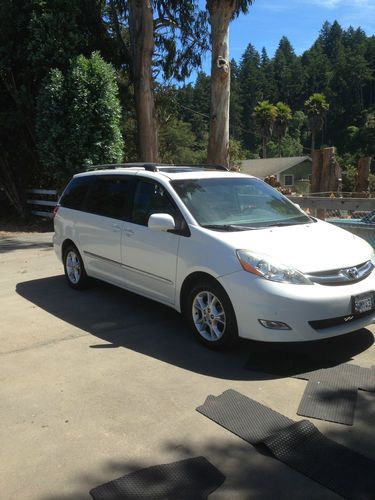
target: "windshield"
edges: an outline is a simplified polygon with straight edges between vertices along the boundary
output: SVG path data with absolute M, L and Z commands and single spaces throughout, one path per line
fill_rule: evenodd
M 231 178 L 222 178 L 175 180 L 171 184 L 191 213 L 200 225 L 211 229 L 234 230 L 238 226 L 238 230 L 255 229 L 272 226 L 284 225 L 305 224 L 313 221 L 308 216 L 303 214 L 297 207 L 280 193 L 262 181 L 253 178 L 233 177 Z

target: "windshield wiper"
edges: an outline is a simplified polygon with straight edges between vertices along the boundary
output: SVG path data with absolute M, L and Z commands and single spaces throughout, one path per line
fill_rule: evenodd
M 290 222 L 292 221 L 286 222 L 282 222 L 270 224 L 268 224 L 264 227 L 280 227 L 287 226 L 300 225 L 304 225 L 310 223 L 310 219 L 309 221 L 297 222 Z M 312 220 L 311 222 L 316 222 Z
M 201 226 L 205 228 L 208 229 L 227 231 L 241 231 L 259 229 L 259 228 L 247 226 L 243 226 L 232 224 L 222 224 L 224 225 L 218 224 L 209 224 Z

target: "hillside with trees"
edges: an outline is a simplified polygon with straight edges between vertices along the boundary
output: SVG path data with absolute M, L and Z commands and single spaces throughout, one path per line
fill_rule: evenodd
M 208 1 L 204 10 L 196 0 L 183 2 L 159 0 L 135 2 L 131 0 L 50 0 L 3 0 L 0 7 L 0 186 L 20 216 L 24 213 L 25 191 L 27 187 L 62 187 L 70 175 L 87 165 L 100 162 L 131 161 L 195 162 L 229 160 L 232 165 L 245 158 L 288 156 L 310 154 L 312 148 L 327 145 L 337 146 L 341 165 L 348 171 L 348 189 L 353 189 L 353 169 L 360 156 L 374 156 L 375 134 L 375 37 L 366 35 L 360 28 L 343 29 L 337 22 L 324 24 L 313 46 L 300 56 L 296 54 L 290 41 L 283 36 L 273 58 L 263 49 L 260 54 L 250 43 L 238 61 L 231 60 L 227 47 L 223 58 L 214 47 L 226 46 L 225 29 L 221 41 L 215 33 L 215 23 L 225 22 L 227 27 L 234 17 L 251 13 L 251 1 L 222 2 Z M 201 71 L 202 55 L 213 49 L 212 77 Z M 193 83 L 184 83 L 190 75 L 195 75 Z

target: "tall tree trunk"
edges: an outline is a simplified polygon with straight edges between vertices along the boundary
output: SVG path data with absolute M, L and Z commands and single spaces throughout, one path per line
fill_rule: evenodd
M 263 157 L 263 159 L 266 159 L 267 157 L 267 141 L 266 137 L 263 137 L 262 140 Z
M 208 150 L 208 163 L 217 163 L 229 167 L 229 115 L 230 93 L 230 75 L 229 52 L 228 42 L 229 40 L 229 24 L 235 8 L 235 2 L 231 2 L 227 0 L 213 0 L 207 2 L 210 16 L 212 47 L 211 76 L 211 103 Z
M 129 0 L 129 25 L 133 59 L 134 89 L 137 119 L 139 160 L 154 162 L 158 161 L 158 134 L 153 89 L 152 66 L 152 59 L 154 47 L 153 12 L 151 0 Z

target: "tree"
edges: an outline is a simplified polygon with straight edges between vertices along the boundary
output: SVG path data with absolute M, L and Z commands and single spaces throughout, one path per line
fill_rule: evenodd
M 65 182 L 67 177 L 81 169 L 83 165 L 117 162 L 121 160 L 123 155 L 123 142 L 120 131 L 120 107 L 118 97 L 118 91 L 114 69 L 100 57 L 99 53 L 93 53 L 89 60 L 80 55 L 74 62 L 65 76 L 59 69 L 52 69 L 42 88 L 38 100 L 37 126 L 38 146 L 41 162 L 45 170 L 45 176 L 56 179 L 61 182 Z
M 281 39 L 273 61 L 273 77 L 276 84 L 276 99 L 286 103 L 291 106 L 298 106 L 301 102 L 301 90 L 303 86 L 303 74 L 300 59 L 296 55 L 290 42 L 287 37 L 282 37 Z
M 260 55 L 250 43 L 243 54 L 241 59 L 238 73 L 239 83 L 238 90 L 235 88 L 231 89 L 231 97 L 233 92 L 240 91 L 240 102 L 242 109 L 242 126 L 243 130 L 242 137 L 245 147 L 249 149 L 254 149 L 256 145 L 256 137 L 254 133 L 253 111 L 257 103 L 263 99 L 263 88 L 264 80 L 262 71 L 260 65 Z
M 159 156 L 158 147 L 157 125 L 153 91 L 152 60 L 154 49 L 154 39 L 153 6 L 149 0 L 129 0 L 128 4 L 129 12 L 129 26 L 132 54 L 133 77 L 137 122 L 139 153 L 139 160 L 153 162 L 157 161 Z
M 282 102 L 278 102 L 275 107 L 276 107 L 276 116 L 273 128 L 273 134 L 277 140 L 278 146 L 278 153 L 281 158 L 281 143 L 283 138 L 285 137 L 288 130 L 288 125 L 292 118 L 292 113 L 290 107 L 286 104 Z
M 211 29 L 212 52 L 211 69 L 211 102 L 209 135 L 208 152 L 208 163 L 218 163 L 229 167 L 229 116 L 230 94 L 230 71 L 228 37 L 228 30 L 230 21 L 241 13 L 247 13 L 252 0 L 206 0 L 206 4 L 209 14 Z
M 256 128 L 256 133 L 261 137 L 262 141 L 263 158 L 267 158 L 267 143 L 272 135 L 273 128 L 277 114 L 277 110 L 275 106 L 270 103 L 266 100 L 258 103 L 254 110 L 254 117 Z
M 324 123 L 324 119 L 327 112 L 329 108 L 329 105 L 324 95 L 319 93 L 314 93 L 309 99 L 305 101 L 305 110 L 307 117 L 307 121 L 311 134 L 311 152 L 313 152 L 315 148 L 315 138 L 318 131 L 322 129 Z
M 127 25 L 129 31 L 131 51 L 130 49 L 138 133 L 138 139 L 139 159 L 143 161 L 158 161 L 158 131 L 157 114 L 154 101 L 154 80 L 156 75 L 161 74 L 167 79 L 174 78 L 180 81 L 190 74 L 192 69 L 200 65 L 202 55 L 207 47 L 207 41 L 206 14 L 200 10 L 197 0 L 189 0 L 182 2 L 175 0 L 109 0 L 109 8 L 117 36 L 123 42 L 123 31 Z

